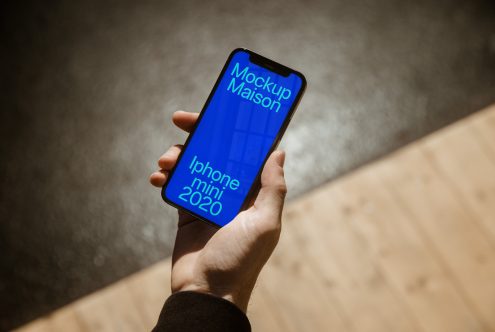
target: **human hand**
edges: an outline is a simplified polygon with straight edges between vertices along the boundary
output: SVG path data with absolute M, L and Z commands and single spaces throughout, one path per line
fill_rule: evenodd
M 261 174 L 261 189 L 249 208 L 239 213 L 229 224 L 219 229 L 206 223 L 179 210 L 179 224 L 172 259 L 171 289 L 173 293 L 181 291 L 195 291 L 211 294 L 229 300 L 246 312 L 249 299 L 260 271 L 267 261 L 278 242 L 281 230 L 281 217 L 286 191 L 283 167 L 285 156 L 284 151 L 274 151 L 268 159 Z M 173 145 L 158 161 L 160 170 L 150 175 L 150 182 L 157 187 L 161 187 L 166 183 L 169 171 L 173 168 L 182 149 L 182 145 Z M 200 114 L 178 111 L 173 114 L 173 124 L 187 132 L 191 131 Z

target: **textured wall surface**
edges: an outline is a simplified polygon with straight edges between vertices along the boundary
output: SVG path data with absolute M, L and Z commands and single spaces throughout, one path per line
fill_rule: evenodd
M 291 198 L 470 113 L 495 100 L 495 5 L 489 1 L 321 1 L 194 1 L 68 1 L 25 5 L 2 3 L 2 22 L 0 144 L 0 274 L 0 331 L 25 322 L 169 255 L 175 234 L 175 211 L 161 202 L 159 191 L 148 185 L 148 174 L 155 169 L 158 156 L 170 145 L 186 139 L 168 120 L 177 108 L 199 112 L 229 52 L 237 46 L 247 47 L 306 73 L 309 87 L 281 145 L 287 152 L 286 172 Z

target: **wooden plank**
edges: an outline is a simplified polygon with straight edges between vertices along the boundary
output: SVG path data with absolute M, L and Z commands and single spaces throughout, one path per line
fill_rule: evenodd
M 14 330 L 14 332 L 51 332 L 49 319 L 45 317 L 41 317 L 29 323 Z
M 472 127 L 475 133 L 480 140 L 485 150 L 489 154 L 492 161 L 495 161 L 495 105 L 493 105 L 482 111 L 471 116 L 468 126 Z
M 284 232 L 291 235 L 291 245 L 299 251 L 300 260 L 306 265 L 310 266 L 314 274 L 318 276 L 317 281 L 321 286 L 323 291 L 331 300 L 332 305 L 338 312 L 342 318 L 345 325 L 345 331 L 359 331 L 358 327 L 361 323 L 371 329 L 374 326 L 372 316 L 364 310 L 360 310 L 356 307 L 352 308 L 352 304 L 361 304 L 364 302 L 354 302 L 352 296 L 353 292 L 350 290 L 356 290 L 353 283 L 337 263 L 333 256 L 324 243 L 329 239 L 312 238 L 313 234 L 312 230 L 306 229 L 309 227 L 318 229 L 318 225 L 313 224 L 321 217 L 318 214 L 321 210 L 314 210 L 312 204 L 319 201 L 319 197 L 325 194 L 325 187 L 315 191 L 309 195 L 303 196 L 297 201 L 292 203 L 286 210 L 287 220 L 285 221 Z
M 140 315 L 127 287 L 125 283 L 120 282 L 115 284 L 76 302 L 72 305 L 77 316 L 82 325 L 89 331 L 96 331 L 100 332 L 113 331 L 145 331 L 145 325 L 144 320 Z
M 306 256 L 305 261 L 309 264 L 316 266 L 320 281 L 326 282 L 330 290 L 335 294 L 337 303 L 341 304 L 346 315 L 351 321 L 352 329 L 356 331 L 414 331 L 418 329 L 406 309 L 391 291 L 388 282 L 360 238 L 347 224 L 344 217 L 345 212 L 337 201 L 336 187 L 340 185 L 340 180 L 336 184 L 325 187 L 306 197 L 295 206 L 293 205 L 293 211 L 299 221 L 294 223 L 295 230 L 291 233 L 300 238 L 293 244 Z
M 286 331 L 290 330 L 284 323 L 283 318 L 280 312 L 280 308 L 276 304 L 270 297 L 268 294 L 262 283 L 255 288 L 249 306 L 247 314 L 250 320 L 252 331 L 286 332 Z
M 161 310 L 167 297 L 171 294 L 170 276 L 171 268 L 171 259 L 168 258 L 123 280 L 129 289 L 131 295 L 135 306 L 139 312 L 144 324 L 145 330 L 149 331 L 154 327 L 158 319 Z
M 21 332 L 64 332 L 68 331 L 73 332 L 80 332 L 84 331 L 77 318 L 71 306 L 67 306 L 48 315 L 34 321 L 14 331 Z
M 298 244 L 291 240 L 291 231 L 284 231 L 282 235 L 278 246 L 261 275 L 259 283 L 274 302 L 277 307 L 281 308 L 280 312 L 285 326 L 291 331 L 325 331 L 329 330 L 342 331 L 348 330 L 346 324 L 337 309 L 333 300 L 327 290 L 320 283 L 321 279 L 313 268 L 306 263 L 306 257 L 301 254 Z M 283 227 L 288 228 L 287 224 Z
M 50 331 L 55 332 L 63 332 L 67 331 L 74 332 L 83 332 L 84 330 L 82 326 L 80 325 L 77 317 L 74 311 L 71 306 L 68 306 L 56 311 L 47 317 L 49 321 L 49 325 Z
M 491 235 L 490 242 L 495 246 L 495 163 L 488 156 L 476 134 L 471 127 L 470 119 L 448 128 L 440 134 L 434 135 L 427 140 L 421 145 L 435 168 L 440 179 L 453 189 L 454 195 L 458 196 L 459 204 L 463 205 L 468 214 L 472 215 L 487 236 Z
M 389 160 L 383 160 L 361 170 L 342 180 L 336 188 L 341 198 L 339 203 L 344 211 L 343 222 L 351 226 L 358 234 L 390 282 L 399 299 L 403 301 L 414 317 L 416 323 L 422 331 L 469 331 L 481 329 L 476 318 L 461 297 L 449 277 L 429 252 L 426 243 L 412 223 L 413 222 L 397 203 L 395 198 L 382 185 L 381 178 L 386 177 L 388 173 L 388 167 L 393 167 L 393 163 Z
M 477 226 L 473 217 L 466 212 L 459 200 L 453 193 L 452 189 L 440 180 L 438 172 L 431 166 L 429 161 L 416 144 L 409 148 L 396 154 L 390 159 L 390 163 L 385 176 L 381 176 L 381 182 L 397 197 L 397 201 L 409 215 L 418 229 L 428 241 L 430 252 L 437 257 L 456 284 L 462 297 L 480 319 L 485 328 L 495 329 L 495 255 L 491 244 Z

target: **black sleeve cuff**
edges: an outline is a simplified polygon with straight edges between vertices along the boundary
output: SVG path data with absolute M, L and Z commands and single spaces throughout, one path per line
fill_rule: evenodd
M 165 303 L 153 332 L 168 331 L 166 332 L 185 331 L 193 332 L 198 331 L 206 332 L 213 331 L 222 331 L 251 332 L 251 327 L 248 318 L 236 305 L 222 298 L 207 294 L 189 291 L 184 291 L 172 294 Z

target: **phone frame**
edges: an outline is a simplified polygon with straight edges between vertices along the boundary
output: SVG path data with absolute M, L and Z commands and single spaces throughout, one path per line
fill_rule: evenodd
M 184 152 L 187 148 L 191 138 L 194 134 L 220 83 L 233 57 L 237 52 L 242 51 L 248 53 L 251 62 L 275 73 L 285 76 L 287 76 L 293 73 L 301 78 L 302 83 L 299 91 L 292 105 L 287 114 L 281 127 L 276 136 L 274 141 L 257 174 L 239 211 L 243 211 L 247 208 L 253 197 L 259 191 L 261 174 L 268 158 L 277 147 L 290 122 L 291 119 L 306 89 L 307 83 L 305 76 L 299 72 L 267 58 L 260 55 L 246 48 L 236 48 L 231 52 L 216 81 L 203 107 L 195 124 L 189 134 L 184 144 L 181 152 L 174 167 L 169 172 L 167 180 L 161 190 L 161 197 L 166 203 L 184 212 L 217 228 L 221 228 L 222 226 L 179 205 L 169 199 L 166 195 L 166 189 L 168 184 L 174 173 L 177 166 L 181 160 Z

